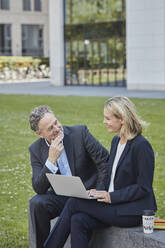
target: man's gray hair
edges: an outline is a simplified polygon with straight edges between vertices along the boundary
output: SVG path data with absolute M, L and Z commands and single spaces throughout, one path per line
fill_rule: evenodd
M 38 125 L 39 121 L 43 118 L 46 113 L 52 113 L 53 115 L 53 111 L 49 108 L 51 107 L 45 106 L 39 106 L 35 108 L 34 109 L 30 114 L 29 118 L 30 126 L 33 131 L 39 131 L 39 129 Z

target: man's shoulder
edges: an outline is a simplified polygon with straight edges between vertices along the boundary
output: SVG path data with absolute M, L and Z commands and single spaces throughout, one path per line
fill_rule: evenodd
M 86 129 L 88 128 L 84 125 L 75 125 L 73 126 L 64 126 L 63 129 L 64 127 L 64 132 L 69 134 L 70 132 L 74 133 L 72 132 L 80 132 L 84 130 L 85 129 Z
M 40 138 L 38 139 L 29 146 L 29 151 L 33 151 L 41 147 L 43 144 L 45 142 L 43 138 Z

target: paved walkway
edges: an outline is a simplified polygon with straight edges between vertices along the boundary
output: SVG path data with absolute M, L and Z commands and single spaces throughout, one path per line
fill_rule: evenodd
M 14 94 L 45 95 L 50 95 L 67 96 L 71 95 L 76 96 L 92 96 L 109 97 L 117 95 L 132 97 L 137 98 L 150 98 L 165 99 L 165 91 L 146 91 L 138 90 L 140 91 L 132 90 L 127 90 L 126 88 L 120 87 L 104 87 L 94 86 L 96 87 L 90 86 L 56 86 L 52 85 L 49 81 L 43 81 L 41 82 L 32 82 L 26 83 L 28 82 L 14 83 L 0 83 L 0 94 Z

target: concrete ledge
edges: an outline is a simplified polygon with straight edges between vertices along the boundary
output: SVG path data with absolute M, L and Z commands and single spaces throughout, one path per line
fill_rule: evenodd
M 156 230 L 151 234 L 145 234 L 144 235 L 143 230 L 141 226 L 139 227 L 127 228 L 111 227 L 94 231 L 94 233 L 90 242 L 89 247 L 90 248 L 165 248 L 165 231 L 163 230 Z M 65 248 L 71 248 L 70 241 L 70 237 L 69 237 L 64 247 Z M 51 226 L 53 226 L 56 220 L 52 220 L 51 222 Z
M 106 248 L 165 248 L 165 231 L 160 231 L 156 230 L 151 234 L 144 234 L 142 228 L 143 227 L 126 228 L 111 227 L 104 229 L 95 231 L 91 241 L 90 244 L 90 248 L 101 248 L 99 247 Z
M 94 231 L 94 232 L 89 245 L 89 248 L 165 248 L 165 230 L 156 230 L 151 234 L 144 234 L 141 226 L 139 227 L 127 228 L 111 227 L 98 230 Z M 29 214 L 29 247 L 32 248 L 36 248 L 35 236 L 35 232 L 34 223 L 32 223 L 30 213 Z M 70 236 L 65 244 L 64 248 L 71 248 L 70 241 Z M 51 222 L 51 228 L 53 227 L 57 219 L 53 219 Z

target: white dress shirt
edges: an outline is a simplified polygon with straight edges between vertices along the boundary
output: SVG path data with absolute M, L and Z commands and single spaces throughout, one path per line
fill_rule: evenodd
M 123 152 L 126 145 L 126 143 L 124 144 L 120 144 L 120 143 L 119 141 L 118 145 L 115 158 L 114 161 L 112 169 L 110 182 L 109 189 L 108 191 L 111 192 L 115 191 L 114 190 L 114 180 L 115 176 L 118 163 L 122 153 Z

